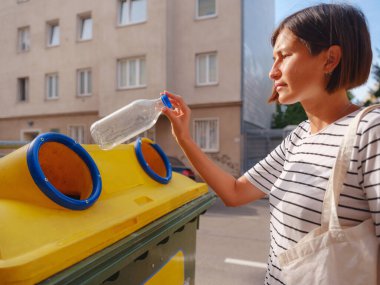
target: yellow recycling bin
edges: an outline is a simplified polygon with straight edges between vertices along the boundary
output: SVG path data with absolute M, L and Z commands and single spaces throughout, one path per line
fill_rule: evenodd
M 212 204 L 214 197 L 208 191 L 207 186 L 176 173 L 172 174 L 170 164 L 165 154 L 158 145 L 148 139 L 139 139 L 133 144 L 121 145 L 112 150 L 104 151 L 95 145 L 80 145 L 65 135 L 48 133 L 39 136 L 31 143 L 0 159 L 0 263 L 0 284 L 101 284 L 107 280 L 117 284 L 162 284 L 163 280 L 168 280 L 169 284 L 194 284 L 194 268 L 195 234 L 199 215 Z

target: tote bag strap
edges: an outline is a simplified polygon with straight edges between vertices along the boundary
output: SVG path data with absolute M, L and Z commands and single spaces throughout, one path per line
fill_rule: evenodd
M 359 112 L 351 122 L 340 146 L 338 152 L 332 171 L 332 174 L 328 182 L 326 191 L 323 202 L 321 226 L 324 232 L 328 229 L 340 229 L 340 227 L 337 212 L 339 197 L 343 187 L 343 183 L 348 169 L 354 146 L 357 130 L 359 124 L 364 115 L 373 110 L 380 107 L 380 104 L 376 104 L 365 108 Z

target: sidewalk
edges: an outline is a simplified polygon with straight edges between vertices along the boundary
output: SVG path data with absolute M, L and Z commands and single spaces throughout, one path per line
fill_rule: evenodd
M 228 285 L 232 284 L 241 285 L 264 284 L 265 272 L 269 243 L 269 203 L 267 198 L 238 208 L 228 208 L 218 199 L 216 203 L 200 218 L 200 225 L 197 234 L 196 264 L 195 285 Z

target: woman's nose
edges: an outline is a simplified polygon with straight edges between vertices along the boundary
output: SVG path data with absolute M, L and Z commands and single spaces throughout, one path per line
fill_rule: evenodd
M 275 64 L 274 63 L 269 73 L 269 78 L 273 80 L 278 79 L 281 74 L 281 73 L 277 65 Z

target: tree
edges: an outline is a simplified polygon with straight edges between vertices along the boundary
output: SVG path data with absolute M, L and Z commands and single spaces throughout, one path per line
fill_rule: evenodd
M 273 116 L 272 123 L 272 128 L 283 128 L 287 126 L 288 125 L 297 125 L 301 122 L 307 119 L 307 116 L 300 103 L 296 103 L 291 105 L 283 106 L 279 104 L 276 104 L 276 110 Z
M 379 63 L 375 63 L 373 66 L 373 73 L 374 77 L 378 83 L 379 81 L 380 83 L 380 65 Z M 378 48 L 377 51 L 379 54 L 379 59 L 380 57 L 380 51 Z M 379 88 L 380 90 L 380 87 Z
M 297 125 L 308 118 L 301 104 L 300 103 L 296 103 L 291 105 L 283 106 L 279 104 L 276 104 L 276 110 L 274 114 L 273 113 L 272 124 L 272 128 L 283 128 L 287 126 L 288 125 Z M 354 98 L 354 95 L 349 91 L 348 90 L 347 95 L 347 96 L 350 101 Z
M 375 90 L 373 94 L 375 98 L 380 98 L 380 64 L 378 63 L 377 63 L 373 65 L 373 73 L 374 77 L 378 84 L 377 89 L 378 90 Z M 379 53 L 379 50 L 378 51 Z
M 372 73 L 374 77 L 374 78 L 377 82 L 377 89 L 373 90 L 370 91 L 371 95 L 369 99 L 364 103 L 364 106 L 368 106 L 377 101 L 380 101 L 380 63 L 377 63 L 373 64 L 373 69 Z M 380 55 L 380 51 L 378 48 L 377 51 Z M 380 56 L 379 57 L 380 59 Z

